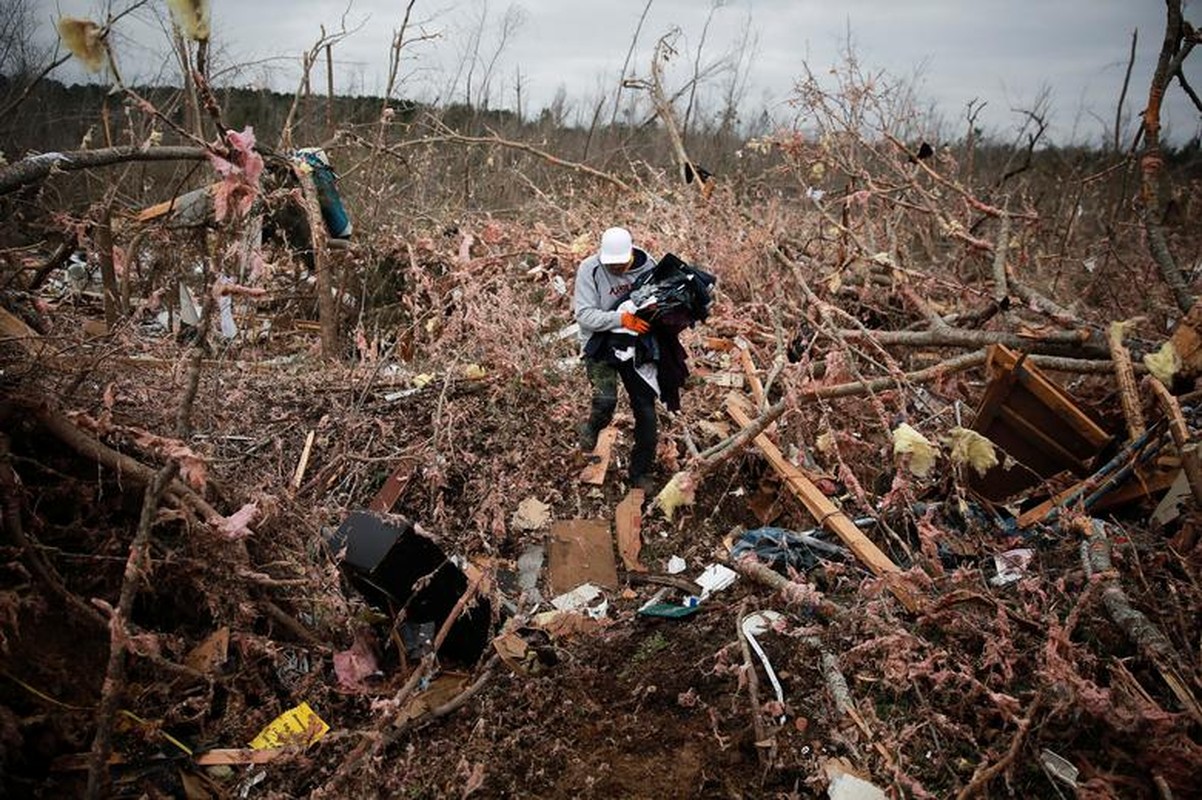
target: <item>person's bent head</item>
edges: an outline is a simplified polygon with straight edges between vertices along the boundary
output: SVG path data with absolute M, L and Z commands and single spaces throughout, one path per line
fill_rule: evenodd
M 634 253 L 631 233 L 627 229 L 620 227 L 612 227 L 604 231 L 601 240 L 601 246 L 599 256 L 601 262 L 610 272 L 620 275 L 626 273 L 634 264 Z

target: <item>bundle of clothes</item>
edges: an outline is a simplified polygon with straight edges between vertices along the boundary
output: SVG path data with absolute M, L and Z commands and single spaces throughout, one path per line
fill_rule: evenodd
M 595 333 L 586 344 L 585 353 L 587 357 L 616 364 L 633 358 L 637 371 L 654 389 L 670 411 L 680 410 L 680 391 L 689 374 L 685 351 L 679 340 L 679 333 L 708 318 L 717 280 L 715 276 L 685 262 L 674 254 L 668 252 L 653 270 L 639 277 L 624 302 L 641 318 L 651 323 L 650 332 L 640 335 L 622 330 Z

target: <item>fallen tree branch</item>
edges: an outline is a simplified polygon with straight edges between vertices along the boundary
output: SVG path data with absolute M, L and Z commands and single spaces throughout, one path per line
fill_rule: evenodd
M 802 642 L 818 651 L 820 658 L 820 669 L 838 713 L 849 718 L 878 752 L 890 769 L 896 771 L 898 763 L 883 744 L 876 740 L 863 717 L 856 708 L 848 683 L 838 664 L 838 658 L 826 648 L 818 637 L 808 636 L 802 638 Z
M 32 156 L 0 169 L 0 195 L 7 194 L 27 185 L 43 180 L 56 171 L 63 172 L 109 166 L 132 162 L 177 161 L 198 161 L 206 158 L 208 152 L 205 148 L 189 146 L 168 146 L 144 148 L 136 146 L 119 146 L 92 150 L 43 153 Z
M 1111 353 L 1116 381 L 1118 385 L 1121 404 L 1125 419 L 1129 438 L 1136 439 L 1145 432 L 1146 426 L 1134 374 L 1130 353 L 1123 342 L 1125 323 L 1115 322 L 1108 327 L 1108 342 Z
M 161 495 L 176 473 L 178 466 L 175 462 L 169 462 L 157 472 L 145 489 L 138 527 L 130 547 L 117 606 L 111 610 L 110 629 L 110 653 L 100 702 L 97 712 L 97 728 L 90 753 L 86 797 L 92 800 L 108 794 L 108 780 L 107 761 L 112 749 L 111 742 L 112 728 L 124 683 L 126 650 L 128 642 L 128 634 L 125 628 L 144 572 L 144 562 L 149 558 L 149 539 Z
M 424 678 L 432 675 L 437 662 L 436 655 L 450 630 L 463 613 L 478 591 L 484 574 L 481 572 L 471 581 L 439 628 L 433 640 L 430 653 L 426 654 L 405 683 L 388 704 L 393 710 L 385 715 L 375 730 L 345 758 L 342 764 L 327 785 L 332 790 L 339 791 L 364 760 L 374 759 L 411 727 L 413 720 L 401 719 L 409 700 Z M 484 667 L 490 671 L 497 659 L 495 655 Z
M 811 613 L 823 620 L 836 620 L 846 616 L 846 611 L 841 606 L 825 598 L 810 583 L 799 580 L 792 580 L 778 573 L 766 565 L 752 558 L 744 558 L 737 560 L 727 560 L 726 563 L 737 572 L 749 579 L 780 593 L 787 603 L 799 604 L 804 611 Z
M 1085 324 L 1077 315 L 1023 283 L 1010 277 L 1009 289 L 1030 308 L 1051 317 L 1057 324 L 1082 326 Z
M 1189 430 L 1177 400 L 1159 380 L 1151 376 L 1146 376 L 1143 382 L 1157 399 L 1168 419 L 1170 433 L 1178 449 L 1183 469 L 1196 504 L 1202 510 L 1202 453 L 1197 442 L 1191 441 Z
M 86 618 L 101 626 L 107 625 L 105 618 L 94 608 L 68 589 L 55 569 L 31 544 L 25 535 L 21 517 L 21 507 L 19 491 L 20 481 L 12 466 L 8 435 L 0 432 L 0 502 L 3 506 L 3 526 L 16 545 L 22 550 L 33 569 L 48 587 L 70 607 Z
M 967 800 L 972 797 L 985 794 L 985 790 L 990 782 L 1007 770 L 1017 757 L 1026 741 L 1027 736 L 1035 719 L 1035 711 L 1039 704 L 1038 699 L 1028 716 L 1019 720 L 1017 728 L 1006 753 L 997 761 L 987 767 L 983 763 L 977 767 L 970 782 L 956 795 L 956 800 Z
M 771 765 L 772 753 L 775 747 L 774 741 L 770 740 L 762 715 L 759 688 L 759 681 L 752 657 L 750 647 L 743 629 L 743 623 L 747 613 L 748 600 L 744 599 L 740 606 L 736 619 L 737 634 L 743 659 L 743 673 L 746 677 L 748 698 L 750 702 L 753 727 L 755 738 L 754 746 L 761 766 L 766 768 Z
M 941 330 L 913 331 L 884 331 L 841 329 L 838 335 L 848 341 L 870 341 L 883 346 L 892 345 L 918 347 L 952 346 L 957 347 L 983 347 L 992 344 L 999 344 L 1028 353 L 1108 359 L 1110 355 L 1108 347 L 1103 337 L 1085 330 L 1079 331 L 1059 331 L 1045 334 L 1035 337 L 1006 332 L 962 329 L 949 327 Z
M 120 479 L 127 477 L 140 485 L 148 485 L 154 480 L 156 470 L 108 446 L 83 431 L 62 413 L 45 403 L 27 405 L 47 430 L 77 452 L 116 472 Z M 190 487 L 173 476 L 165 488 L 166 496 L 193 509 L 208 523 L 224 517 Z

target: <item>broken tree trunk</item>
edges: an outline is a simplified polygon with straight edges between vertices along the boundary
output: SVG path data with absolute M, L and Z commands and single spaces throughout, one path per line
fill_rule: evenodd
M 675 51 L 664 36 L 660 39 L 654 51 L 651 68 L 652 77 L 650 81 L 627 80 L 623 85 L 630 88 L 645 88 L 649 93 L 657 115 L 663 122 L 671 144 L 681 179 L 687 183 L 695 180 L 697 188 L 703 197 L 708 197 L 713 188 L 708 179 L 703 176 L 689 157 L 671 103 L 663 88 L 663 65 Z
M 1162 46 L 1149 90 L 1149 96 L 1143 115 L 1143 133 L 1144 147 L 1140 159 L 1141 176 L 1140 211 L 1150 252 L 1181 311 L 1188 312 L 1195 302 L 1185 276 L 1169 249 L 1161 222 L 1162 215 L 1159 198 L 1159 183 L 1163 165 L 1163 158 L 1159 136 L 1161 126 L 1160 111 L 1165 92 L 1170 82 L 1181 69 L 1182 63 L 1196 43 L 1183 17 L 1181 0 L 1166 0 L 1166 24 Z
M 62 172 L 108 166 L 130 162 L 169 161 L 189 160 L 194 161 L 204 160 L 208 152 L 203 148 L 186 146 L 168 146 L 143 149 L 138 146 L 122 146 L 92 150 L 43 153 L 26 158 L 0 170 L 0 195 L 9 193 L 27 185 L 43 180 L 56 171 Z
M 106 327 L 111 333 L 118 320 L 119 314 L 124 312 L 120 304 L 121 296 L 117 279 L 114 261 L 111 216 L 112 208 L 111 204 L 101 208 L 101 218 L 97 224 L 94 243 L 96 248 L 101 272 L 103 291 L 103 307 Z

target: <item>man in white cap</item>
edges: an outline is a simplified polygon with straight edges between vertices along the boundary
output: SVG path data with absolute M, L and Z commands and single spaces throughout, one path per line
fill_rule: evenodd
M 652 482 L 649 474 L 654 461 L 658 434 L 655 403 L 657 395 L 652 364 L 651 383 L 637 368 L 633 356 L 622 357 L 623 351 L 632 353 L 635 336 L 648 333 L 651 325 L 636 314 L 632 304 L 626 299 L 637 279 L 655 268 L 655 261 L 643 250 L 633 246 L 631 233 L 623 227 L 612 227 L 603 232 L 600 251 L 581 262 L 576 273 L 574 296 L 574 309 L 589 380 L 593 390 L 589 419 L 578 428 L 581 447 L 589 452 L 595 448 L 598 435 L 611 421 L 617 405 L 617 385 L 620 378 L 629 396 L 634 417 L 634 442 L 628 472 L 629 485 L 649 490 Z M 602 340 L 618 343 L 616 359 L 614 347 L 597 348 Z

